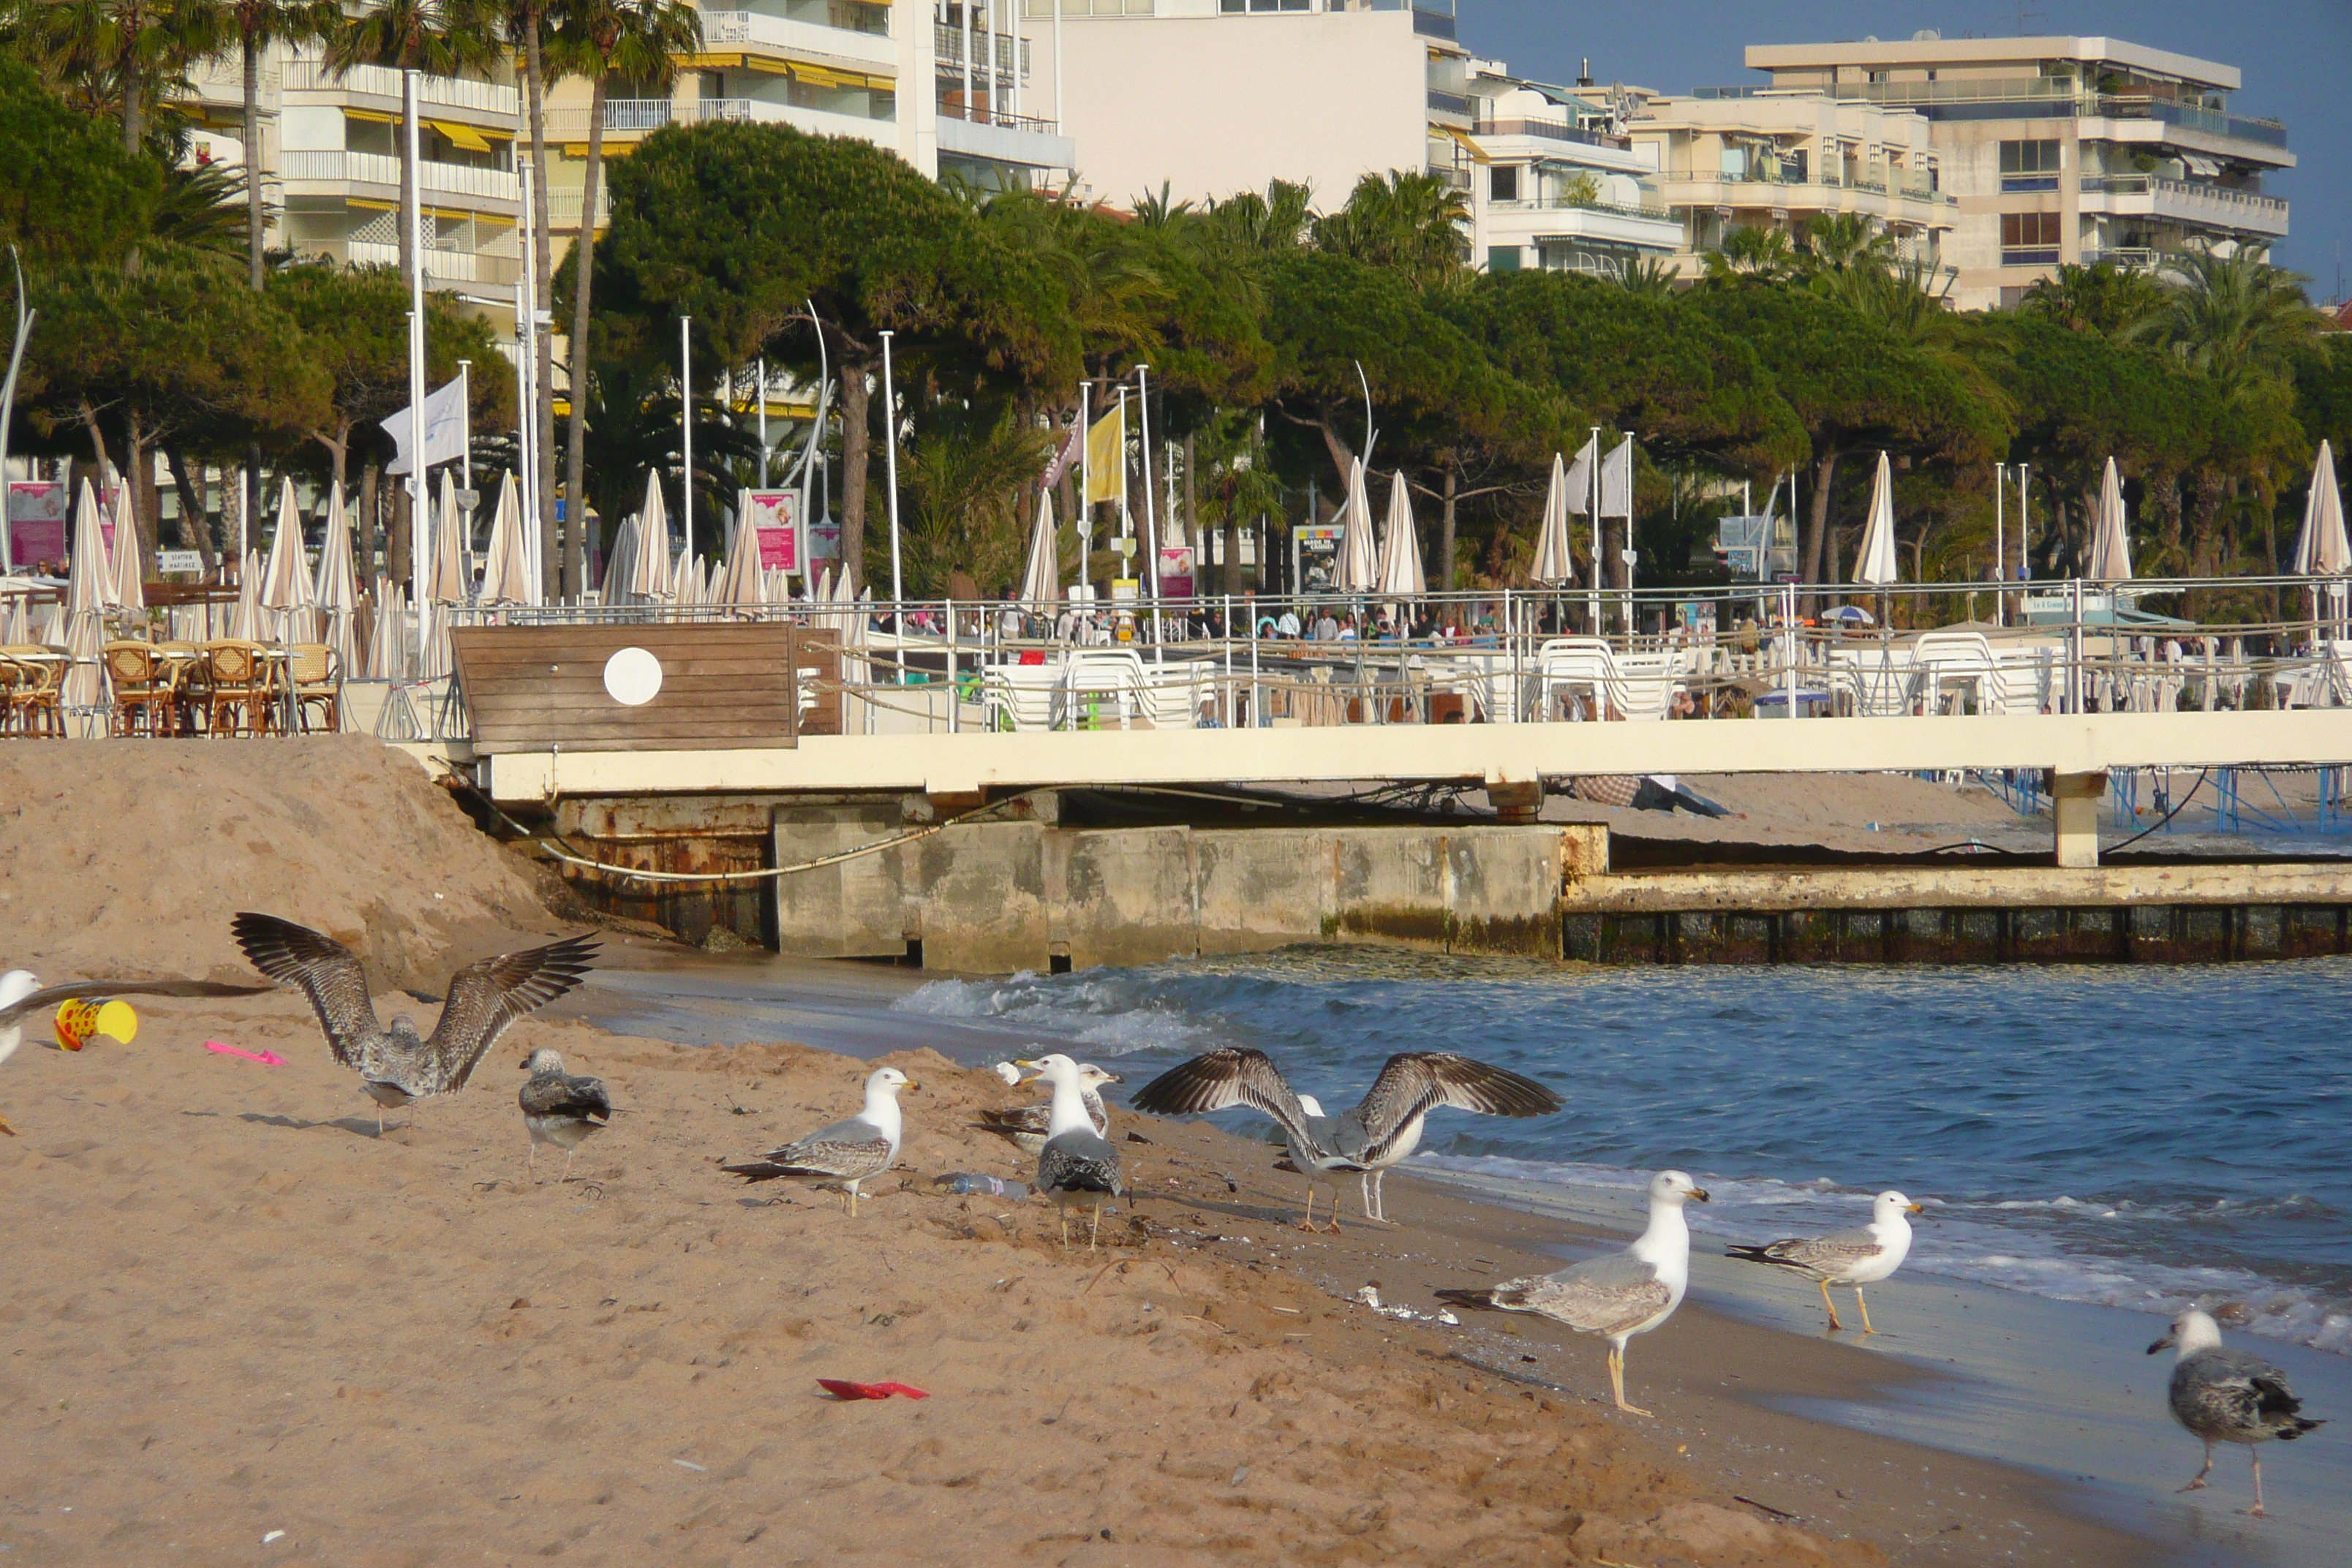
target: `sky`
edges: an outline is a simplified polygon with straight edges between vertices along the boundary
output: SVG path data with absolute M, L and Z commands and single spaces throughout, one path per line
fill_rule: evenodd
M 1766 83 L 1769 77 L 1744 65 L 1743 49 L 1750 44 L 1838 41 L 1870 36 L 1896 40 L 1930 27 L 1947 37 L 2032 35 L 2109 36 L 2238 67 L 2243 84 L 2231 100 L 2235 113 L 2283 120 L 2300 166 L 2269 177 L 2265 189 L 2291 202 L 2290 232 L 2272 258 L 2309 276 L 2314 300 L 2341 300 L 2352 279 L 2352 0 L 2032 0 L 2024 6 L 1989 0 L 1646 0 L 1606 5 L 1570 5 L 1563 0 L 1457 0 L 1463 45 L 1530 79 L 1570 83 L 1586 56 L 1599 82 L 1625 81 L 1675 93 L 1700 86 Z

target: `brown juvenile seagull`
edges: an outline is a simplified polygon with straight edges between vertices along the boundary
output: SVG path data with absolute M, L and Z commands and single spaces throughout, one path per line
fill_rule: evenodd
M 530 1141 L 529 1170 L 534 1184 L 536 1149 L 544 1142 L 565 1150 L 566 1163 L 558 1184 L 567 1182 L 578 1146 L 590 1135 L 607 1124 L 614 1110 L 604 1084 L 596 1077 L 567 1073 L 560 1053 L 541 1047 L 520 1064 L 530 1075 L 518 1095 L 519 1103 Z
M 571 938 L 547 946 L 483 960 L 451 975 L 438 1023 L 430 1037 L 422 1037 L 405 1017 L 381 1025 L 372 1003 L 362 964 L 353 952 L 322 933 L 272 916 L 241 911 L 232 922 L 236 941 L 255 967 L 274 980 L 301 990 L 312 1004 L 336 1063 L 361 1072 L 363 1091 L 377 1104 L 380 1136 L 383 1110 L 463 1088 L 477 1065 L 507 1025 L 574 989 L 591 968 L 597 944 L 588 938 Z
M 130 995 L 156 995 L 171 997 L 217 997 L 248 995 L 273 989 L 268 986 L 253 986 L 184 979 L 79 981 L 42 988 L 31 972 L 12 969 L 0 976 L 0 1063 L 5 1063 L 22 1043 L 25 1018 L 67 1001 Z M 15 1136 L 14 1129 L 0 1118 L 0 1134 Z

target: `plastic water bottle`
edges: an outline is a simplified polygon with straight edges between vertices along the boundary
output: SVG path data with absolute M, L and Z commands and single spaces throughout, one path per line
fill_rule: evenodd
M 950 1194 L 989 1195 L 1017 1201 L 1025 1197 L 1029 1190 L 1027 1184 L 978 1173 L 954 1173 L 935 1177 L 934 1184 Z

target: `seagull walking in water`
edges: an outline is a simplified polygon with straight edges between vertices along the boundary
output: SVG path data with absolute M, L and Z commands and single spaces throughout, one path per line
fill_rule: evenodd
M 536 1184 L 535 1163 L 537 1148 L 544 1142 L 564 1150 L 567 1158 L 558 1185 L 567 1182 L 578 1147 L 592 1134 L 607 1124 L 614 1110 L 604 1085 L 596 1077 L 567 1073 L 560 1053 L 544 1047 L 533 1051 L 521 1065 L 530 1075 L 518 1094 L 519 1103 L 530 1141 L 528 1165 L 531 1181 Z
M 1053 1103 L 1049 1100 L 1005 1111 L 980 1110 L 978 1127 L 1001 1136 L 1033 1157 L 1040 1153 L 1047 1138 Z M 1099 1092 L 1101 1086 L 1123 1082 L 1121 1076 L 1087 1062 L 1077 1068 L 1083 1103 L 1091 1125 L 1098 1135 L 1108 1138 L 1110 1120 Z M 1021 1081 L 1020 1070 L 1015 1067 L 1015 1081 Z
M 752 1183 L 784 1178 L 816 1186 L 836 1186 L 845 1192 L 848 1215 L 855 1218 L 862 1184 L 887 1173 L 897 1160 L 904 1134 L 899 1092 L 919 1089 L 919 1085 L 898 1069 L 886 1067 L 874 1071 L 866 1081 L 864 1105 L 858 1113 L 769 1152 L 761 1160 L 720 1167 Z
M 1874 1334 L 1861 1287 L 1887 1279 L 1906 1259 L 1914 1235 L 1907 1215 L 1921 1212 L 1923 1207 L 1898 1191 L 1889 1190 L 1875 1196 L 1870 1225 L 1813 1237 L 1780 1240 L 1761 1246 L 1731 1246 L 1726 1250 L 1730 1258 L 1789 1268 L 1819 1283 L 1828 1312 L 1830 1331 L 1843 1330 L 1829 1289 L 1832 1284 L 1853 1289 L 1864 1334 Z
M 1564 1103 L 1551 1089 L 1521 1075 L 1453 1053 L 1411 1052 L 1392 1055 L 1356 1108 L 1331 1118 L 1311 1098 L 1297 1095 L 1265 1052 L 1231 1047 L 1205 1053 L 1162 1074 L 1136 1096 L 1135 1108 L 1158 1114 L 1188 1114 L 1246 1104 L 1271 1117 L 1283 1130 L 1292 1163 L 1308 1177 L 1307 1213 L 1301 1228 L 1312 1229 L 1313 1192 L 1318 1184 L 1333 1187 L 1334 1205 L 1330 1229 L 1337 1230 L 1337 1175 L 1352 1173 L 1362 1177 L 1366 1218 L 1386 1224 L 1381 1184 L 1387 1170 L 1408 1157 L 1419 1145 L 1429 1112 L 1443 1107 L 1514 1117 L 1543 1115 L 1561 1109 Z
M 1627 1341 L 1663 1325 L 1683 1300 L 1688 1282 L 1689 1235 L 1683 1208 L 1687 1201 L 1707 1202 L 1709 1194 L 1683 1172 L 1660 1172 L 1649 1182 L 1649 1222 L 1644 1233 L 1624 1250 L 1580 1262 L 1549 1275 L 1507 1280 L 1484 1290 L 1442 1289 L 1435 1293 L 1444 1300 L 1472 1308 L 1533 1312 L 1561 1322 L 1576 1331 L 1601 1335 L 1609 1342 L 1608 1369 L 1617 1409 L 1645 1417 L 1653 1413 L 1630 1405 L 1625 1398 L 1623 1373 Z
M 1060 1209 L 1063 1245 L 1068 1244 L 1068 1213 L 1071 1206 L 1091 1205 L 1089 1251 L 1097 1249 L 1101 1211 L 1106 1199 L 1126 1196 L 1119 1150 L 1098 1132 L 1085 1105 L 1081 1067 L 1066 1055 L 1055 1054 L 1016 1065 L 1033 1069 L 1054 1085 L 1046 1138 L 1038 1154 L 1036 1189 Z
M 2302 1405 L 2277 1367 L 2252 1353 L 2224 1348 L 2217 1321 L 2206 1311 L 2191 1309 L 2177 1315 L 2168 1332 L 2147 1348 L 2148 1355 L 2174 1347 L 2178 1357 L 2168 1390 L 2170 1410 L 2178 1422 L 2204 1443 L 2204 1465 L 2180 1492 L 2205 1489 L 2217 1441 L 2247 1445 L 2252 1463 L 2254 1501 L 2247 1512 L 2253 1517 L 2265 1517 L 2258 1445 L 2274 1439 L 2291 1442 L 2326 1423 L 2300 1415 Z
M 172 997 L 219 997 L 249 995 L 269 991 L 272 987 L 174 979 L 156 981 L 77 981 L 42 988 L 33 973 L 17 968 L 0 974 L 0 1065 L 11 1058 L 23 1042 L 24 1020 L 36 1013 L 68 1001 L 131 995 L 155 995 Z M 14 1129 L 0 1117 L 0 1134 L 15 1136 Z
M 576 988 L 592 966 L 598 943 L 583 936 L 481 961 L 451 975 L 440 1016 L 431 1037 L 422 1037 L 405 1017 L 383 1026 L 374 1010 L 361 961 L 349 948 L 320 932 L 265 913 L 241 912 L 232 921 L 235 937 L 255 968 L 271 979 L 301 990 L 311 1003 L 335 1061 L 362 1074 L 363 1091 L 378 1105 L 378 1136 L 383 1131 L 383 1113 L 432 1096 L 461 1090 L 478 1062 L 508 1025 Z

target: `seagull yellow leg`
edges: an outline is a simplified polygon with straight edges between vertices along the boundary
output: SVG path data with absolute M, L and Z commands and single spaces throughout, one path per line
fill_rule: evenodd
M 1068 1244 L 1067 1212 L 1066 1207 L 1057 1207 L 1061 1229 L 1061 1245 L 1066 1248 Z
M 1643 1408 L 1632 1405 L 1624 1397 L 1623 1378 L 1626 1357 L 1623 1348 L 1616 1346 L 1613 1350 L 1612 1376 L 1617 1407 L 1623 1412 L 1645 1417 L 1651 1416 L 1653 1413 Z
M 2185 1486 L 2177 1489 L 2180 1493 L 2204 1489 L 2212 1465 L 2213 1453 L 2211 1442 L 2207 1441 L 2205 1445 L 2204 1462 L 2197 1475 Z
M 1305 1217 L 1298 1223 L 1298 1228 L 1312 1233 L 1316 1228 L 1312 1217 L 1312 1203 L 1315 1184 L 1310 1175 L 1307 1191 Z
M 568 1183 L 573 1162 L 576 1158 L 577 1146 L 567 1152 L 566 1163 L 562 1174 L 559 1179 L 559 1185 Z
M 527 1162 L 527 1173 L 532 1184 L 537 1184 L 535 1163 L 537 1142 L 535 1139 L 530 1142 Z
M 859 1193 L 856 1184 L 851 1184 L 847 1190 L 848 1213 L 853 1220 L 856 1215 Z
M 1094 1205 L 1090 1228 L 1089 1244 L 1090 1254 L 1097 1250 L 1099 1226 L 1102 1205 L 1098 1199 Z
M 1829 1318 L 1829 1327 L 1831 1331 L 1840 1331 L 1843 1327 L 1835 1310 L 1834 1303 L 1831 1296 L 1827 1280 L 1822 1279 L 1819 1283 Z
M 1858 1309 L 1862 1319 L 1864 1333 L 1874 1335 L 1875 1331 L 1871 1323 L 1864 1298 L 1861 1287 L 1854 1287 Z

